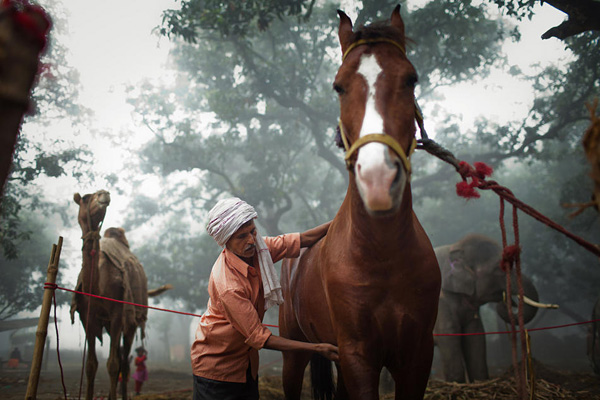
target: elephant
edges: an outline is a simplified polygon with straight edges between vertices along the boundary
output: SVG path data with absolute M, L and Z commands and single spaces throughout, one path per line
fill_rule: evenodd
M 436 323 L 434 329 L 434 334 L 456 333 L 472 333 L 485 332 L 479 313 L 480 306 L 490 302 L 498 302 L 496 309 L 502 319 L 509 322 L 507 307 L 503 301 L 506 289 L 506 274 L 500 267 L 502 248 L 497 242 L 486 236 L 478 234 L 470 234 L 453 244 L 434 248 L 442 276 L 442 285 Z M 438 348 L 445 380 L 463 383 L 467 380 L 471 381 L 489 379 L 487 363 L 485 334 L 471 336 L 435 336 L 435 344 Z M 521 275 L 525 294 L 530 304 L 536 304 L 539 298 L 536 288 L 528 277 Z M 524 321 L 528 322 L 536 315 L 537 307 L 525 303 L 524 312 Z M 516 294 L 516 279 L 513 271 L 511 293 Z M 513 305 L 516 305 L 516 296 L 513 296 Z

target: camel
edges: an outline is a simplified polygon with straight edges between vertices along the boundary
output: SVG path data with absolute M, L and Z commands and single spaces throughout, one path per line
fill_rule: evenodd
M 30 92 L 38 71 L 39 58 L 46 45 L 46 35 L 50 27 L 50 21 L 42 8 L 25 4 L 18 5 L 13 1 L 4 1 L 0 6 L 0 66 L 0 124 L 0 197 L 2 196 L 4 185 L 10 173 L 13 155 L 23 116 L 28 109 Z
M 148 292 L 147 287 L 147 279 L 142 266 L 129 249 L 129 244 L 122 228 L 108 228 L 105 232 L 104 237 L 100 240 L 100 229 L 110 201 L 109 191 L 101 190 L 95 193 L 82 196 L 77 192 L 74 196 L 74 200 L 79 206 L 78 222 L 82 230 L 83 245 L 82 250 L 83 259 L 76 290 L 106 297 L 144 305 L 148 305 L 148 297 L 158 295 L 171 288 L 169 284 Z M 110 349 L 107 367 L 110 380 L 109 399 L 116 400 L 119 372 L 122 376 L 121 395 L 123 400 L 127 400 L 127 381 L 129 377 L 129 356 L 136 331 L 139 327 L 143 340 L 147 315 L 147 308 L 95 298 L 75 293 L 73 297 L 71 307 L 71 319 L 74 324 L 74 314 L 76 310 L 86 332 L 87 350 L 87 361 L 85 366 L 87 381 L 86 400 L 93 400 L 94 382 L 98 364 L 95 351 L 96 337 L 102 342 L 103 327 L 110 334 Z

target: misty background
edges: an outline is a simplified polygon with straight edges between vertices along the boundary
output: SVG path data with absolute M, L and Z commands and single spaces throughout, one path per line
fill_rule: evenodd
M 64 241 L 57 285 L 73 289 L 81 266 L 81 236 L 73 194 L 109 190 L 112 199 L 102 228 L 123 226 L 132 249 L 145 268 L 150 289 L 169 282 L 175 289 L 149 301 L 150 305 L 201 315 L 208 299 L 207 285 L 211 267 L 221 249 L 203 230 L 207 213 L 219 198 L 237 195 L 256 207 L 259 217 L 257 224 L 263 236 L 305 230 L 333 218 L 345 194 L 348 178 L 341 151 L 333 141 L 340 107 L 331 84 L 342 59 L 337 38 L 337 8 L 345 11 L 357 25 L 388 18 L 398 1 L 306 1 L 292 0 L 245 2 L 152 0 L 104 1 L 39 1 L 54 21 L 30 111 L 25 120 L 0 211 L 0 261 L 4 279 L 0 280 L 0 320 L 38 316 L 51 246 L 63 235 Z M 581 141 L 590 119 L 585 103 L 591 103 L 600 86 L 600 41 L 598 32 L 587 32 L 564 40 L 539 38 L 545 31 L 563 22 L 565 15 L 550 6 L 533 2 L 487 1 L 401 1 L 407 36 L 412 39 L 407 52 L 419 75 L 417 94 L 429 135 L 464 161 L 489 163 L 495 170 L 492 179 L 509 188 L 518 198 L 586 240 L 598 244 L 598 212 L 590 208 L 573 219 L 561 204 L 588 202 L 593 189 Z M 527 328 L 587 321 L 600 291 L 600 267 L 597 258 L 561 234 L 519 212 L 523 272 L 532 278 L 543 302 L 559 304 L 559 310 L 540 311 Z M 461 179 L 451 166 L 420 150 L 413 157 L 413 207 L 435 247 L 456 242 L 468 233 L 482 233 L 500 241 L 498 196 L 488 191 L 469 201 L 455 195 L 455 185 Z M 145 344 L 149 351 L 148 368 L 189 368 L 189 349 L 198 318 L 149 310 Z M 532 333 L 533 356 L 545 364 L 571 370 L 592 371 L 584 349 L 588 325 Z M 60 349 L 80 361 L 85 336 L 77 315 L 73 326 L 68 315 L 71 293 L 57 290 Z M 0 359 L 5 360 L 14 346 L 19 346 L 25 359 L 31 358 L 35 327 L 0 333 Z M 509 336 L 491 335 L 488 340 L 488 361 L 494 374 L 511 364 Z M 507 330 L 492 308 L 486 306 L 481 314 L 487 331 Z M 56 333 L 50 325 L 48 363 L 56 363 Z M 262 364 L 277 363 L 281 355 L 265 350 L 260 353 Z M 277 324 L 276 308 L 267 313 L 265 323 Z M 107 356 L 109 337 L 105 335 L 99 355 Z M 511 207 L 506 210 L 509 233 Z

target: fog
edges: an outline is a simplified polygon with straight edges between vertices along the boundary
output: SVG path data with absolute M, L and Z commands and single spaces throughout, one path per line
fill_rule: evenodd
M 92 152 L 78 160 L 64 161 L 65 174 L 58 176 L 39 175 L 25 186 L 46 208 L 38 209 L 23 199 L 29 217 L 43 227 L 40 252 L 48 255 L 29 267 L 38 275 L 40 301 L 47 259 L 59 236 L 64 237 L 58 284 L 73 290 L 81 265 L 81 234 L 73 194 L 109 190 L 112 198 L 102 227 L 124 227 L 132 249 L 146 269 L 151 289 L 170 282 L 175 289 L 149 301 L 150 306 L 198 315 L 206 308 L 209 270 L 221 249 L 203 232 L 207 211 L 219 197 L 242 194 L 257 206 L 259 231 L 266 235 L 300 231 L 332 219 L 344 196 L 347 179 L 342 163 L 343 153 L 332 144 L 339 110 L 336 95 L 330 88 L 339 61 L 335 7 L 343 8 L 353 20 L 360 14 L 362 2 L 345 1 L 315 15 L 331 30 L 314 32 L 298 28 L 298 37 L 326 37 L 332 44 L 319 60 L 309 60 L 297 68 L 315 73 L 304 81 L 298 72 L 283 78 L 267 68 L 255 72 L 236 57 L 234 40 L 218 42 L 214 33 L 193 44 L 158 34 L 163 10 L 179 8 L 179 2 L 168 0 L 89 1 L 39 1 L 56 15 L 52 44 L 64 50 L 65 66 L 57 66 L 50 51 L 44 60 L 59 76 L 67 67 L 77 75 L 75 103 L 82 107 L 79 113 L 51 118 L 52 109 L 37 111 L 48 118 L 32 116 L 25 120 L 21 135 L 48 154 L 74 148 Z M 434 68 L 419 58 L 420 48 L 429 48 L 414 32 L 426 30 L 407 19 L 407 33 L 416 43 L 409 53 L 430 76 L 421 76 L 417 94 L 429 135 L 468 162 L 485 161 L 495 167 L 493 179 L 512 190 L 518 198 L 592 243 L 597 243 L 599 221 L 593 208 L 571 219 L 562 204 L 589 201 L 593 188 L 580 142 L 587 124 L 578 117 L 552 140 L 543 140 L 522 148 L 524 131 L 536 129 L 542 136 L 563 120 L 542 107 L 565 82 L 544 69 L 552 67 L 556 76 L 571 70 L 570 62 L 578 56 L 558 39 L 540 40 L 541 34 L 562 21 L 565 16 L 550 6 L 536 6 L 533 18 L 520 21 L 502 15 L 491 5 L 485 15 L 506 25 L 506 38 L 497 44 L 495 59 L 454 74 Z M 518 221 L 523 272 L 535 283 L 541 302 L 559 304 L 559 309 L 539 311 L 526 328 L 547 328 L 589 320 L 600 287 L 600 268 L 597 258 L 565 236 L 521 212 Z M 468 233 L 482 233 L 500 242 L 499 197 L 490 191 L 480 191 L 481 198 L 466 200 L 456 195 L 455 186 L 461 179 L 453 168 L 418 150 L 413 158 L 413 207 L 434 247 L 455 243 Z M 145 341 L 137 334 L 134 346 L 145 345 L 149 353 L 148 369 L 170 368 L 189 369 L 189 350 L 199 318 L 149 309 Z M 589 324 L 531 332 L 532 357 L 547 365 L 569 371 L 592 372 L 585 348 Z M 66 363 L 80 363 L 85 335 L 77 314 L 72 325 L 69 314 L 71 293 L 63 292 L 57 312 L 60 350 Z M 487 336 L 488 365 L 492 374 L 502 374 L 511 364 L 509 335 L 497 334 Z M 275 17 L 269 30 L 249 39 L 271 64 L 290 62 L 288 57 L 277 58 L 265 49 L 288 39 L 285 23 Z M 25 359 L 31 358 L 35 327 L 0 333 L 0 358 L 6 359 L 13 347 L 20 346 Z M 328 116 L 310 123 L 301 110 L 267 97 L 272 89 L 281 97 L 296 96 Z M 483 306 L 480 314 L 487 332 L 511 330 L 495 313 L 495 303 Z M 56 365 L 57 336 L 53 324 L 48 329 L 47 366 Z M 261 365 L 278 370 L 281 357 L 278 352 L 261 350 Z M 509 241 L 513 243 L 512 207 L 506 205 L 505 218 Z M 565 114 L 588 115 L 577 105 L 561 103 Z M 102 369 L 109 350 L 108 334 L 98 350 Z M 402 5 L 415 14 L 427 1 L 408 1 Z M 278 215 L 285 203 L 284 190 L 293 195 L 291 210 Z M 11 319 L 39 316 L 39 308 L 14 314 Z M 36 151 L 30 148 L 22 154 L 25 163 L 34 163 Z M 277 325 L 277 309 L 270 309 L 264 322 Z M 508 33 L 517 25 L 521 40 L 513 40 Z M 316 82 L 315 88 L 302 92 L 303 85 Z M 440 367 L 436 357 L 432 373 L 436 377 Z M 306 197 L 291 191 L 295 184 Z M 271 71 L 267 79 L 258 72 Z M 227 65 L 230 59 L 241 65 Z

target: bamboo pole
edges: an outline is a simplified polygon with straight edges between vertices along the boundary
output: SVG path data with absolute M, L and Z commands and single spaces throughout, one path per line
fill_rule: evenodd
M 38 323 L 38 327 L 36 333 L 36 339 L 29 377 L 29 380 L 25 400 L 35 400 L 37 395 L 37 390 L 47 333 L 48 321 L 54 293 L 54 289 L 46 288 L 44 292 L 42 306 Z M 59 235 L 58 244 L 53 244 L 50 260 L 48 265 L 46 282 L 53 284 L 56 282 L 56 278 L 58 271 L 58 267 L 62 245 L 63 237 Z

